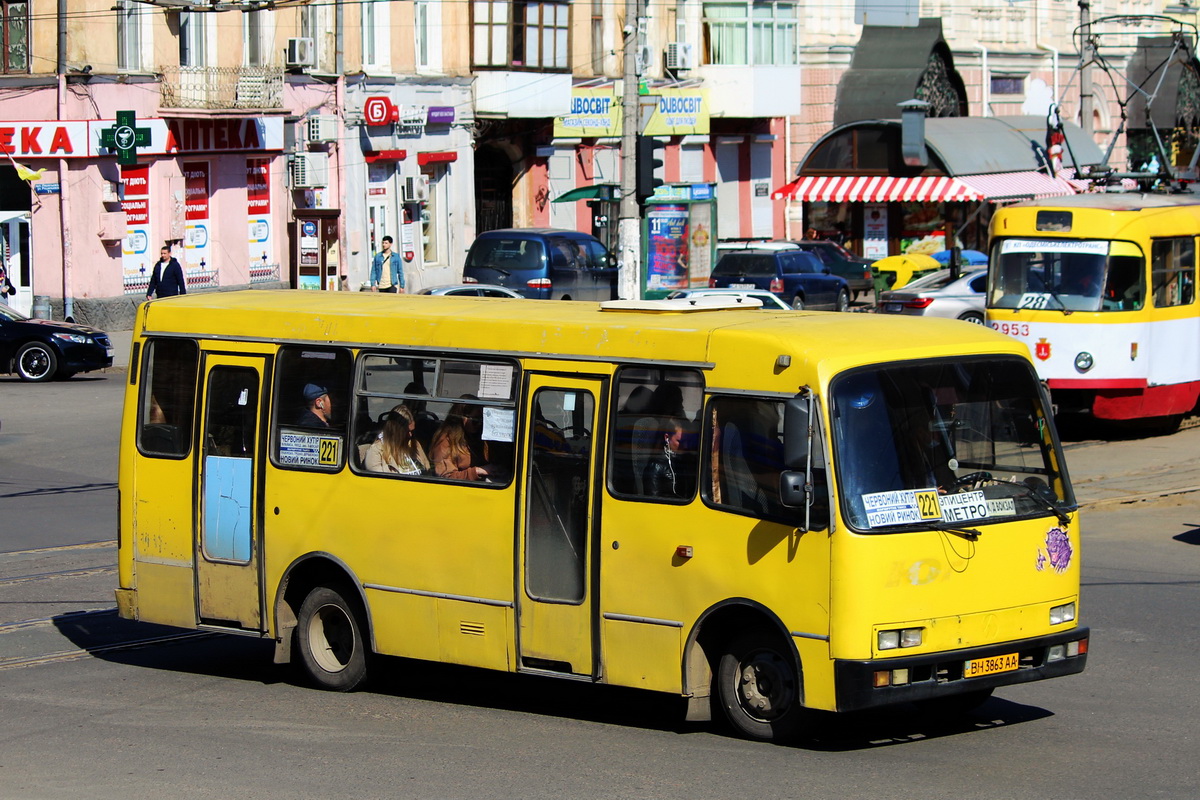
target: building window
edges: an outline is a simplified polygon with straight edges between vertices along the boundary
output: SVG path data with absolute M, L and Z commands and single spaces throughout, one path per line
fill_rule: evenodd
M 197 67 L 204 66 L 206 61 L 207 35 L 205 13 L 186 11 L 181 11 L 179 18 L 179 63 L 181 67 Z
M 243 14 L 245 47 L 244 58 L 245 64 L 249 66 L 265 66 L 269 61 L 269 46 L 265 40 L 274 26 L 268 16 L 271 12 L 267 10 L 255 10 Z
M 990 80 L 991 92 L 992 95 L 1024 95 L 1024 76 L 993 75 Z
M 479 67 L 509 67 L 561 71 L 569 71 L 569 5 L 564 2 L 505 2 L 501 0 L 478 0 L 472 3 L 473 65 Z
M 797 49 L 798 19 L 796 5 L 792 0 L 751 0 L 740 2 L 709 2 L 704 4 L 704 23 L 705 45 L 708 63 L 723 65 L 765 65 L 786 66 L 798 64 Z
M 29 72 L 29 44 L 28 40 L 29 22 L 29 3 L 24 1 L 20 2 L 11 2 L 7 0 L 0 0 L 0 25 L 2 29 L 3 47 L 5 55 L 3 73 Z
M 389 3 L 382 0 L 366 0 L 362 5 L 362 62 L 364 67 L 387 67 L 390 62 L 388 45 L 389 17 Z
M 592 0 L 591 18 L 591 54 L 593 70 L 603 71 L 606 52 L 604 45 L 604 0 Z
M 323 24 L 324 6 L 317 4 L 309 4 L 300 9 L 300 37 L 313 39 L 316 65 L 320 66 L 321 61 L 322 44 L 324 37 L 322 33 L 325 28 Z
M 446 173 L 445 168 L 435 165 L 427 165 L 421 168 L 421 179 L 428 181 L 427 201 L 420 208 L 420 229 L 423 249 L 422 262 L 425 267 L 446 264 L 444 240 L 444 232 L 441 217 L 444 204 L 445 181 L 441 180 Z
M 137 71 L 142 69 L 142 49 L 141 45 L 142 25 L 141 4 L 132 0 L 118 0 L 117 7 L 118 69 L 122 71 Z

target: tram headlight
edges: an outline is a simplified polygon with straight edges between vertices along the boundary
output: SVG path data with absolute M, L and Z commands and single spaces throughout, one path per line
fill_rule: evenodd
M 1085 351 L 1077 354 L 1074 361 L 1074 366 L 1079 373 L 1084 373 L 1090 370 L 1094 365 L 1094 357 L 1089 353 Z

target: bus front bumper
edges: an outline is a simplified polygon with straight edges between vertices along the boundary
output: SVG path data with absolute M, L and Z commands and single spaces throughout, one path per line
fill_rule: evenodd
M 834 664 L 838 712 L 946 697 L 986 689 L 1062 676 L 1082 672 L 1086 665 L 1089 628 L 1077 627 L 1070 630 L 1034 638 L 973 648 L 906 657 L 902 656 L 862 661 L 838 660 Z M 971 677 L 966 676 L 968 661 L 986 665 L 1008 665 L 1015 653 L 1017 668 Z

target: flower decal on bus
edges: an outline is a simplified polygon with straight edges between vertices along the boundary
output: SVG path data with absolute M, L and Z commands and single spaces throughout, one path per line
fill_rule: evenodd
M 1044 550 L 1039 548 L 1037 555 L 1036 570 L 1043 571 L 1048 563 L 1057 573 L 1063 573 L 1070 565 L 1073 554 L 1073 550 L 1067 530 L 1063 527 L 1053 527 L 1047 532 Z

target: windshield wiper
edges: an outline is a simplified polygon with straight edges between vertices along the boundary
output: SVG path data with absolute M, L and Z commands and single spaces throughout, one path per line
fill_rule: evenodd
M 1034 272 L 1029 272 L 1030 275 L 1036 277 L 1043 287 L 1043 290 L 1048 294 L 1059 304 L 1061 312 L 1065 315 L 1069 315 L 1074 312 L 1065 306 L 1065 302 L 1059 296 L 1047 283 L 1044 275 Z
M 1032 498 L 1047 510 L 1054 514 L 1063 525 L 1069 524 L 1069 518 L 1065 512 L 1060 506 L 1043 495 L 1036 484 L 1010 481 L 994 477 L 989 473 L 983 473 L 989 476 L 985 480 L 995 483 L 1012 486 L 1022 489 L 1027 497 Z M 1036 478 L 1027 478 L 1026 480 L 1036 480 Z M 1075 510 L 1074 507 L 1067 510 Z
M 971 528 L 961 528 L 932 524 L 929 529 L 943 531 L 960 537 L 972 542 L 977 541 L 982 535 L 982 531 Z

